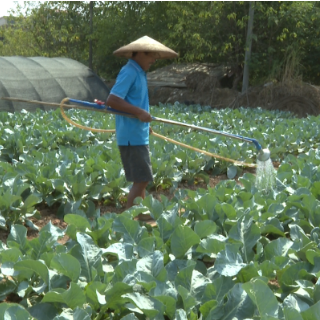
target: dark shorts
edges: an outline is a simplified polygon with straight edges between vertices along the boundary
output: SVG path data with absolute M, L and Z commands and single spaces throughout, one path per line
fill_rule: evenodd
M 119 150 L 127 181 L 132 182 L 148 182 L 153 181 L 152 167 L 151 164 L 149 150 L 149 145 L 141 145 L 139 146 L 119 146 Z

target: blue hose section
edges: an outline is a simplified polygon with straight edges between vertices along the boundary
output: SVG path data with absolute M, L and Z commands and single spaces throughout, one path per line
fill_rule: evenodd
M 262 146 L 259 144 L 257 140 L 253 139 L 251 139 L 252 142 L 256 147 L 258 151 L 262 150 Z
M 105 109 L 105 106 L 104 105 L 96 104 L 98 103 L 93 103 L 85 101 L 73 99 L 69 99 L 70 102 L 79 104 L 90 107 L 98 109 Z
M 106 109 L 105 105 L 98 104 L 80 100 L 73 99 L 69 99 L 70 102 L 79 104 L 97 109 L 105 109 L 110 112 L 117 113 L 117 114 L 132 115 L 129 113 L 125 112 L 114 109 L 110 107 L 107 107 Z M 233 136 L 237 138 L 244 139 L 248 140 L 254 144 L 258 151 L 259 151 L 263 148 L 261 146 L 256 139 L 253 139 L 245 137 L 238 135 L 229 134 L 229 136 Z M 155 120 L 158 118 L 152 117 Z
M 245 139 L 248 140 L 254 144 L 258 151 L 259 151 L 263 148 L 262 147 L 258 142 L 256 139 L 252 139 L 252 138 L 245 137 L 238 135 L 234 135 L 232 136 L 237 137 L 241 139 Z

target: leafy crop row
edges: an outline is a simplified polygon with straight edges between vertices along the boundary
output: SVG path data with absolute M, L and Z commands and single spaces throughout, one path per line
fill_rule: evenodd
M 58 205 L 60 216 L 78 209 L 90 216 L 93 207 L 92 202 L 103 201 L 118 203 L 121 198 L 125 197 L 128 187 L 123 175 L 118 151 L 112 134 L 94 134 L 68 125 L 58 111 L 52 112 L 42 112 L 14 114 L 0 113 L 0 176 L 1 182 L 0 195 L 7 195 L 0 198 L 1 226 L 8 226 L 22 218 L 27 219 L 37 212 L 31 209 L 38 203 L 46 202 L 49 206 Z M 318 146 L 318 128 L 315 116 L 304 120 L 292 118 L 288 113 L 270 113 L 257 108 L 254 113 L 249 109 L 214 111 L 196 106 L 192 107 L 167 106 L 153 107 L 153 112 L 155 116 L 171 119 L 257 139 L 264 146 L 270 146 L 273 160 L 280 160 L 287 154 L 297 154 Z M 212 174 L 228 173 L 230 179 L 242 170 L 236 167 L 227 162 L 211 158 L 155 138 L 151 138 L 151 153 L 154 175 L 154 183 L 150 188 L 165 188 L 175 187 L 180 181 L 185 180 L 191 183 L 198 179 L 208 180 L 208 172 Z M 253 145 L 222 136 L 196 132 L 181 127 L 155 123 L 153 127 L 155 131 L 198 148 L 230 158 L 247 162 L 255 162 L 256 151 Z M 88 126 L 108 129 L 113 127 L 113 119 L 92 113 L 72 110 L 70 115 Z
M 209 172 L 226 172 L 230 164 L 209 158 L 153 138 L 150 145 L 155 179 L 154 186 L 171 188 L 176 192 L 171 200 L 161 195 L 161 202 L 150 195 L 120 215 L 109 213 L 101 215 L 95 201 L 109 201 L 125 195 L 128 187 L 122 171 L 113 135 L 93 134 L 68 126 L 56 112 L 41 113 L 1 114 L 1 140 L 0 192 L 1 228 L 11 228 L 7 243 L 0 243 L 0 301 L 11 295 L 18 296 L 20 303 L 0 303 L 0 318 L 9 319 L 199 319 L 261 319 L 306 320 L 317 319 L 320 311 L 320 290 L 318 278 L 320 270 L 320 231 L 319 227 L 320 199 L 320 165 L 318 118 L 295 119 L 287 113 L 267 112 L 260 109 L 221 110 L 217 111 L 196 107 L 173 106 L 154 107 L 153 115 L 254 138 L 271 149 L 271 158 L 282 162 L 277 171 L 277 188 L 268 192 L 256 188 L 254 174 L 245 173 L 238 184 L 232 179 L 220 183 L 214 188 L 191 190 L 176 189 L 177 183 L 183 180 L 193 181 L 200 176 L 204 179 Z M 255 147 L 241 142 L 157 123 L 153 125 L 154 131 L 203 149 L 230 157 L 231 151 L 236 160 L 255 161 Z M 37 216 L 37 204 L 59 205 L 59 213 L 68 225 L 66 231 L 49 224 L 41 229 L 38 238 L 27 240 L 27 229 L 21 222 L 31 227 L 30 216 Z M 103 118 L 73 110 L 71 114 L 91 126 L 110 128 L 113 123 Z M 150 213 L 157 225 L 153 227 L 132 220 L 138 213 Z M 70 240 L 63 245 L 57 241 L 66 234 Z

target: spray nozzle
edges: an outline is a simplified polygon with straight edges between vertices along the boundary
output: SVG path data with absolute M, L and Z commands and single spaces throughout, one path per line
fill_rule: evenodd
M 270 159 L 270 150 L 268 149 L 260 149 L 258 154 L 257 159 L 260 161 L 266 161 Z

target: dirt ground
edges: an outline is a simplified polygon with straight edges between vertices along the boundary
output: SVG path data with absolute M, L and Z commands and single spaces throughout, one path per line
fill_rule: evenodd
M 159 88 L 156 94 L 158 97 L 152 97 L 151 104 L 157 105 L 156 101 L 161 100 L 162 103 L 174 103 L 177 101 L 186 105 L 195 104 L 199 104 L 203 106 L 210 106 L 214 109 L 248 107 L 260 107 L 267 110 L 289 111 L 293 113 L 298 117 L 306 117 L 309 115 L 318 116 L 320 113 L 320 93 L 319 89 L 307 84 L 296 86 L 296 94 L 284 93 L 292 89 L 284 85 L 276 85 L 272 88 L 261 87 L 251 88 L 247 94 L 243 95 L 237 91 L 227 88 L 213 88 L 212 90 L 203 92 L 192 91 L 187 89 L 175 89 L 163 87 Z
M 186 104 L 199 104 L 205 106 L 210 106 L 214 109 L 247 107 L 252 108 L 260 107 L 269 110 L 290 111 L 298 117 L 305 117 L 309 115 L 316 116 L 320 114 L 320 88 L 298 80 L 288 80 L 276 83 L 271 82 L 263 85 L 249 88 L 248 92 L 242 94 L 237 90 L 227 87 L 223 87 L 218 79 L 203 72 L 195 72 L 189 74 L 186 78 L 186 87 L 160 86 L 162 87 L 154 86 L 151 80 L 149 87 L 150 105 L 156 105 L 159 103 L 175 103 L 176 101 Z
M 298 117 L 303 117 L 320 114 L 320 89 L 315 86 L 298 81 L 284 81 L 280 83 L 268 83 L 264 85 L 250 88 L 246 94 L 242 94 L 237 90 L 233 89 L 226 70 L 220 66 L 195 64 L 197 65 L 171 65 L 148 74 L 150 105 L 157 105 L 161 103 L 173 103 L 177 101 L 184 104 L 198 104 L 218 109 L 224 108 L 253 107 L 260 107 L 269 110 L 291 111 Z M 40 229 L 50 222 L 64 231 L 68 225 L 57 216 L 57 208 L 42 204 L 37 207 L 41 218 L 30 220 Z M 225 175 L 210 176 L 209 183 L 200 182 L 192 185 L 181 183 L 177 188 L 182 189 L 214 188 L 221 181 L 229 179 Z M 112 212 L 119 214 L 125 210 L 124 206 L 120 208 L 112 206 L 97 205 L 100 209 L 101 214 Z M 170 199 L 175 195 L 166 190 L 151 191 L 152 196 L 160 201 L 161 194 Z M 27 227 L 27 239 L 31 240 L 39 236 L 39 232 Z M 5 244 L 9 234 L 9 230 L 0 229 L 0 240 Z M 66 235 L 57 241 L 63 245 L 70 238 Z M 6 302 L 20 302 L 15 300 L 17 296 L 8 296 Z M 247 172 L 256 173 L 254 168 L 243 169 L 242 175 Z M 114 81 L 110 81 L 106 83 L 111 90 Z M 155 226 L 154 221 L 142 222 Z M 278 167 L 280 163 L 274 163 L 274 168 Z M 239 183 L 239 177 L 235 180 Z
M 49 207 L 44 204 L 40 204 L 37 208 L 40 214 L 41 218 L 36 220 L 35 218 L 29 219 L 40 229 L 50 222 L 64 231 L 67 227 L 67 225 L 62 218 L 61 220 L 57 215 L 58 207 Z M 178 188 L 186 188 L 194 190 L 198 188 L 203 188 L 214 187 L 218 183 L 223 180 L 228 179 L 226 175 L 222 175 L 218 176 L 212 177 L 211 176 L 208 184 L 201 182 L 195 185 L 189 185 L 186 183 L 181 183 Z M 103 206 L 98 206 L 102 215 L 109 212 L 114 213 L 120 214 L 125 210 L 125 206 L 118 208 L 114 206 L 107 205 L 109 206 L 101 205 Z M 173 194 L 168 191 L 170 190 L 158 190 L 156 191 L 150 191 L 153 197 L 159 200 L 161 194 L 165 196 L 170 199 L 173 197 Z M 32 229 L 26 226 L 28 231 L 27 232 L 27 239 L 30 240 L 39 236 L 39 231 L 32 230 Z M 9 230 L 0 229 L 0 240 L 4 243 L 6 243 L 9 234 Z M 65 236 L 57 241 L 63 245 L 68 239 L 68 236 Z M 248 169 L 248 171 L 253 172 L 253 169 Z M 152 224 L 152 221 L 148 222 Z
M 250 107 L 254 108 L 259 107 L 269 110 L 291 111 L 298 117 L 305 117 L 309 115 L 319 115 L 320 111 L 320 88 L 316 86 L 303 82 L 300 78 L 292 79 L 283 79 L 277 82 L 269 82 L 260 86 L 250 87 L 248 91 L 244 94 L 240 93 L 241 82 L 239 82 L 239 76 L 234 74 L 230 76 L 230 71 L 227 67 L 219 66 L 212 64 L 187 64 L 177 65 L 173 64 L 149 73 L 148 78 L 150 105 L 157 105 L 160 103 L 174 103 L 177 101 L 184 104 L 199 104 L 205 106 L 210 106 L 215 109 L 228 108 Z
M 63 230 L 67 229 L 67 225 L 62 218 L 61 220 L 57 215 L 58 207 L 49 207 L 44 204 L 40 204 L 37 208 L 40 214 L 41 218 L 36 220 L 35 218 L 29 219 L 40 229 L 50 222 L 54 225 L 58 227 Z M 210 176 L 208 184 L 202 181 L 199 181 L 194 184 L 190 185 L 186 182 L 180 183 L 177 190 L 180 189 L 187 189 L 196 190 L 200 188 L 206 189 L 209 188 L 213 188 L 221 181 L 229 179 L 226 174 L 216 176 Z M 119 214 L 126 210 L 123 203 L 123 207 L 117 208 L 114 206 L 97 205 L 97 209 L 99 207 L 102 215 L 109 212 Z M 175 193 L 170 193 L 169 190 L 157 190 L 148 192 L 156 199 L 161 200 L 161 195 L 165 195 L 168 199 L 172 199 Z M 26 226 L 27 228 L 27 239 L 30 240 L 39 236 L 39 231 L 32 230 L 32 229 Z M 4 243 L 6 243 L 9 234 L 9 230 L 0 229 L 0 240 Z M 245 168 L 241 176 L 245 173 L 248 172 L 255 174 L 256 168 Z M 57 241 L 61 244 L 64 244 L 69 239 L 67 235 Z M 145 222 L 155 226 L 154 221 L 149 221 Z M 279 164 L 274 162 L 274 167 L 277 168 Z M 237 183 L 239 183 L 240 175 L 236 179 Z
M 40 204 L 37 208 L 40 214 L 41 218 L 39 219 L 30 219 L 39 229 L 39 231 L 35 231 L 27 227 L 27 239 L 31 240 L 39 236 L 39 232 L 44 226 L 50 222 L 57 227 L 63 230 L 67 229 L 67 224 L 63 220 L 58 218 L 57 214 L 58 207 L 54 208 L 49 208 L 44 204 Z M 198 181 L 196 184 L 190 185 L 186 182 L 179 184 L 178 189 L 187 189 L 196 190 L 199 188 L 213 188 L 220 182 L 228 179 L 227 174 L 216 176 L 210 176 L 209 182 L 205 183 L 202 181 Z M 100 206 L 101 215 L 108 212 L 120 214 L 126 209 L 124 207 L 120 208 L 117 208 L 113 206 Z M 163 195 L 170 199 L 175 195 L 166 190 L 158 190 L 150 192 L 155 199 L 161 200 L 160 196 Z M 6 299 L 2 302 L 13 303 L 19 303 L 22 299 L 15 293 L 13 293 L 8 295 Z M 7 231 L 0 229 L 0 240 L 4 243 L 6 243 L 10 231 Z M 70 239 L 66 234 L 64 237 L 59 239 L 57 243 L 64 244 Z M 255 174 L 255 168 L 246 168 L 241 175 L 241 177 L 244 173 L 249 172 Z M 152 220 L 148 221 L 140 222 L 142 224 L 147 223 L 153 227 L 157 224 Z M 206 262 L 207 267 L 211 267 L 212 263 L 210 262 Z M 277 168 L 279 164 L 274 162 L 274 167 Z M 239 183 L 239 175 L 236 179 L 237 183 Z
M 237 108 L 241 106 L 246 107 L 259 107 L 271 110 L 291 111 L 298 117 L 304 117 L 308 115 L 319 115 L 320 111 L 320 91 L 318 87 L 295 80 L 285 81 L 278 83 L 269 83 L 262 86 L 250 88 L 245 95 L 236 90 L 230 88 L 232 84 L 226 75 L 227 70 L 219 66 L 207 64 L 194 64 L 192 65 L 170 65 L 152 72 L 148 73 L 148 77 L 150 105 L 157 105 L 160 103 L 173 103 L 177 101 L 186 104 L 192 104 L 209 105 L 213 108 Z M 50 208 L 42 205 L 37 208 L 42 218 L 38 220 L 34 219 L 33 223 L 40 229 L 50 221 L 54 225 L 62 229 L 67 227 L 66 223 L 58 218 L 56 214 L 58 208 Z M 187 188 L 192 189 L 213 187 L 221 181 L 227 179 L 226 175 L 212 176 L 208 184 L 202 183 L 191 186 L 183 183 L 179 185 L 179 188 Z M 117 208 L 110 206 L 100 206 L 101 214 L 108 212 L 121 213 L 125 208 Z M 166 190 L 158 190 L 151 193 L 154 197 L 160 199 L 160 195 L 163 194 L 169 198 L 173 196 Z M 0 229 L 0 240 L 5 243 L 9 232 Z M 28 230 L 28 240 L 38 236 L 38 232 L 29 229 Z M 114 81 L 110 81 L 106 83 L 111 90 Z M 67 236 L 59 240 L 61 243 L 65 243 L 68 238 Z M 254 172 L 255 169 L 246 169 L 247 171 Z M 275 168 L 279 165 L 274 163 Z

